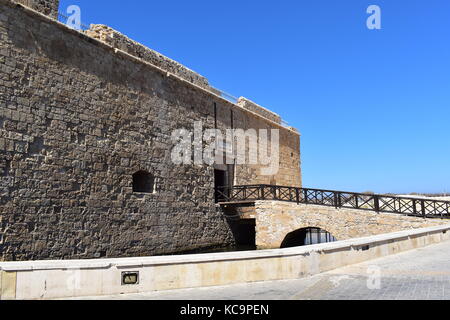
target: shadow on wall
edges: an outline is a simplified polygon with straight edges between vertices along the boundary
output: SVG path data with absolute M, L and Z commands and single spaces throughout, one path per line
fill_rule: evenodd
M 322 243 L 334 242 L 338 240 L 332 235 L 332 234 L 325 230 L 319 228 L 310 227 L 306 228 L 303 228 L 292 232 L 286 235 L 281 245 L 281 248 L 286 248 L 302 246 L 315 244 Z

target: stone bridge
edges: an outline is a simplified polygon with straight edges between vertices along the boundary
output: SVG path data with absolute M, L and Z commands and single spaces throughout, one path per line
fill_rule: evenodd
M 413 198 L 384 195 L 353 193 L 349 192 L 262 185 L 255 186 L 241 186 L 219 191 L 224 201 L 220 203 L 224 208 L 225 215 L 234 218 L 234 224 L 255 227 L 255 244 L 258 249 L 270 249 L 302 245 L 298 241 L 299 236 L 305 235 L 305 230 L 319 230 L 328 236 L 322 242 L 350 239 L 447 224 L 450 214 L 450 201 L 440 201 L 428 198 Z M 237 241 L 243 240 L 247 242 L 251 233 L 249 228 L 235 228 Z

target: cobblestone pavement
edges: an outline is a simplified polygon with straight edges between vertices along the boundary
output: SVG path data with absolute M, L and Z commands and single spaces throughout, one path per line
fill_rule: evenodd
M 405 300 L 435 300 L 450 299 L 450 241 L 386 257 L 359 264 L 337 269 L 329 272 L 297 280 L 275 281 L 206 288 L 174 290 L 170 291 L 100 297 L 92 297 L 86 299 L 101 299 L 186 300 L 329 300 L 337 299 L 342 300 Z

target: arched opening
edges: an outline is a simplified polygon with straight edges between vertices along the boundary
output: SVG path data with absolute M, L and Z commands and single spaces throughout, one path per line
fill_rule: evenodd
M 154 177 L 149 172 L 145 171 L 139 171 L 134 174 L 133 175 L 133 192 L 144 193 L 153 193 L 154 191 Z
M 301 246 L 322 243 L 333 242 L 337 240 L 332 234 L 322 229 L 318 228 L 308 227 L 310 228 L 305 228 L 294 231 L 288 234 L 283 241 L 280 248 L 285 248 Z

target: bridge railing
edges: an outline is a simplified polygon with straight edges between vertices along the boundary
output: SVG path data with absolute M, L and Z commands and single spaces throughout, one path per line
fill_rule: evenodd
M 327 206 L 338 208 L 346 208 L 381 212 L 402 214 L 410 216 L 418 216 L 426 218 L 450 218 L 450 201 L 444 201 L 426 198 L 414 198 L 375 194 L 328 190 L 302 188 L 282 186 L 264 185 L 244 185 L 246 186 L 223 187 L 216 188 L 216 199 L 220 202 L 248 202 L 262 200 L 273 200 Z

